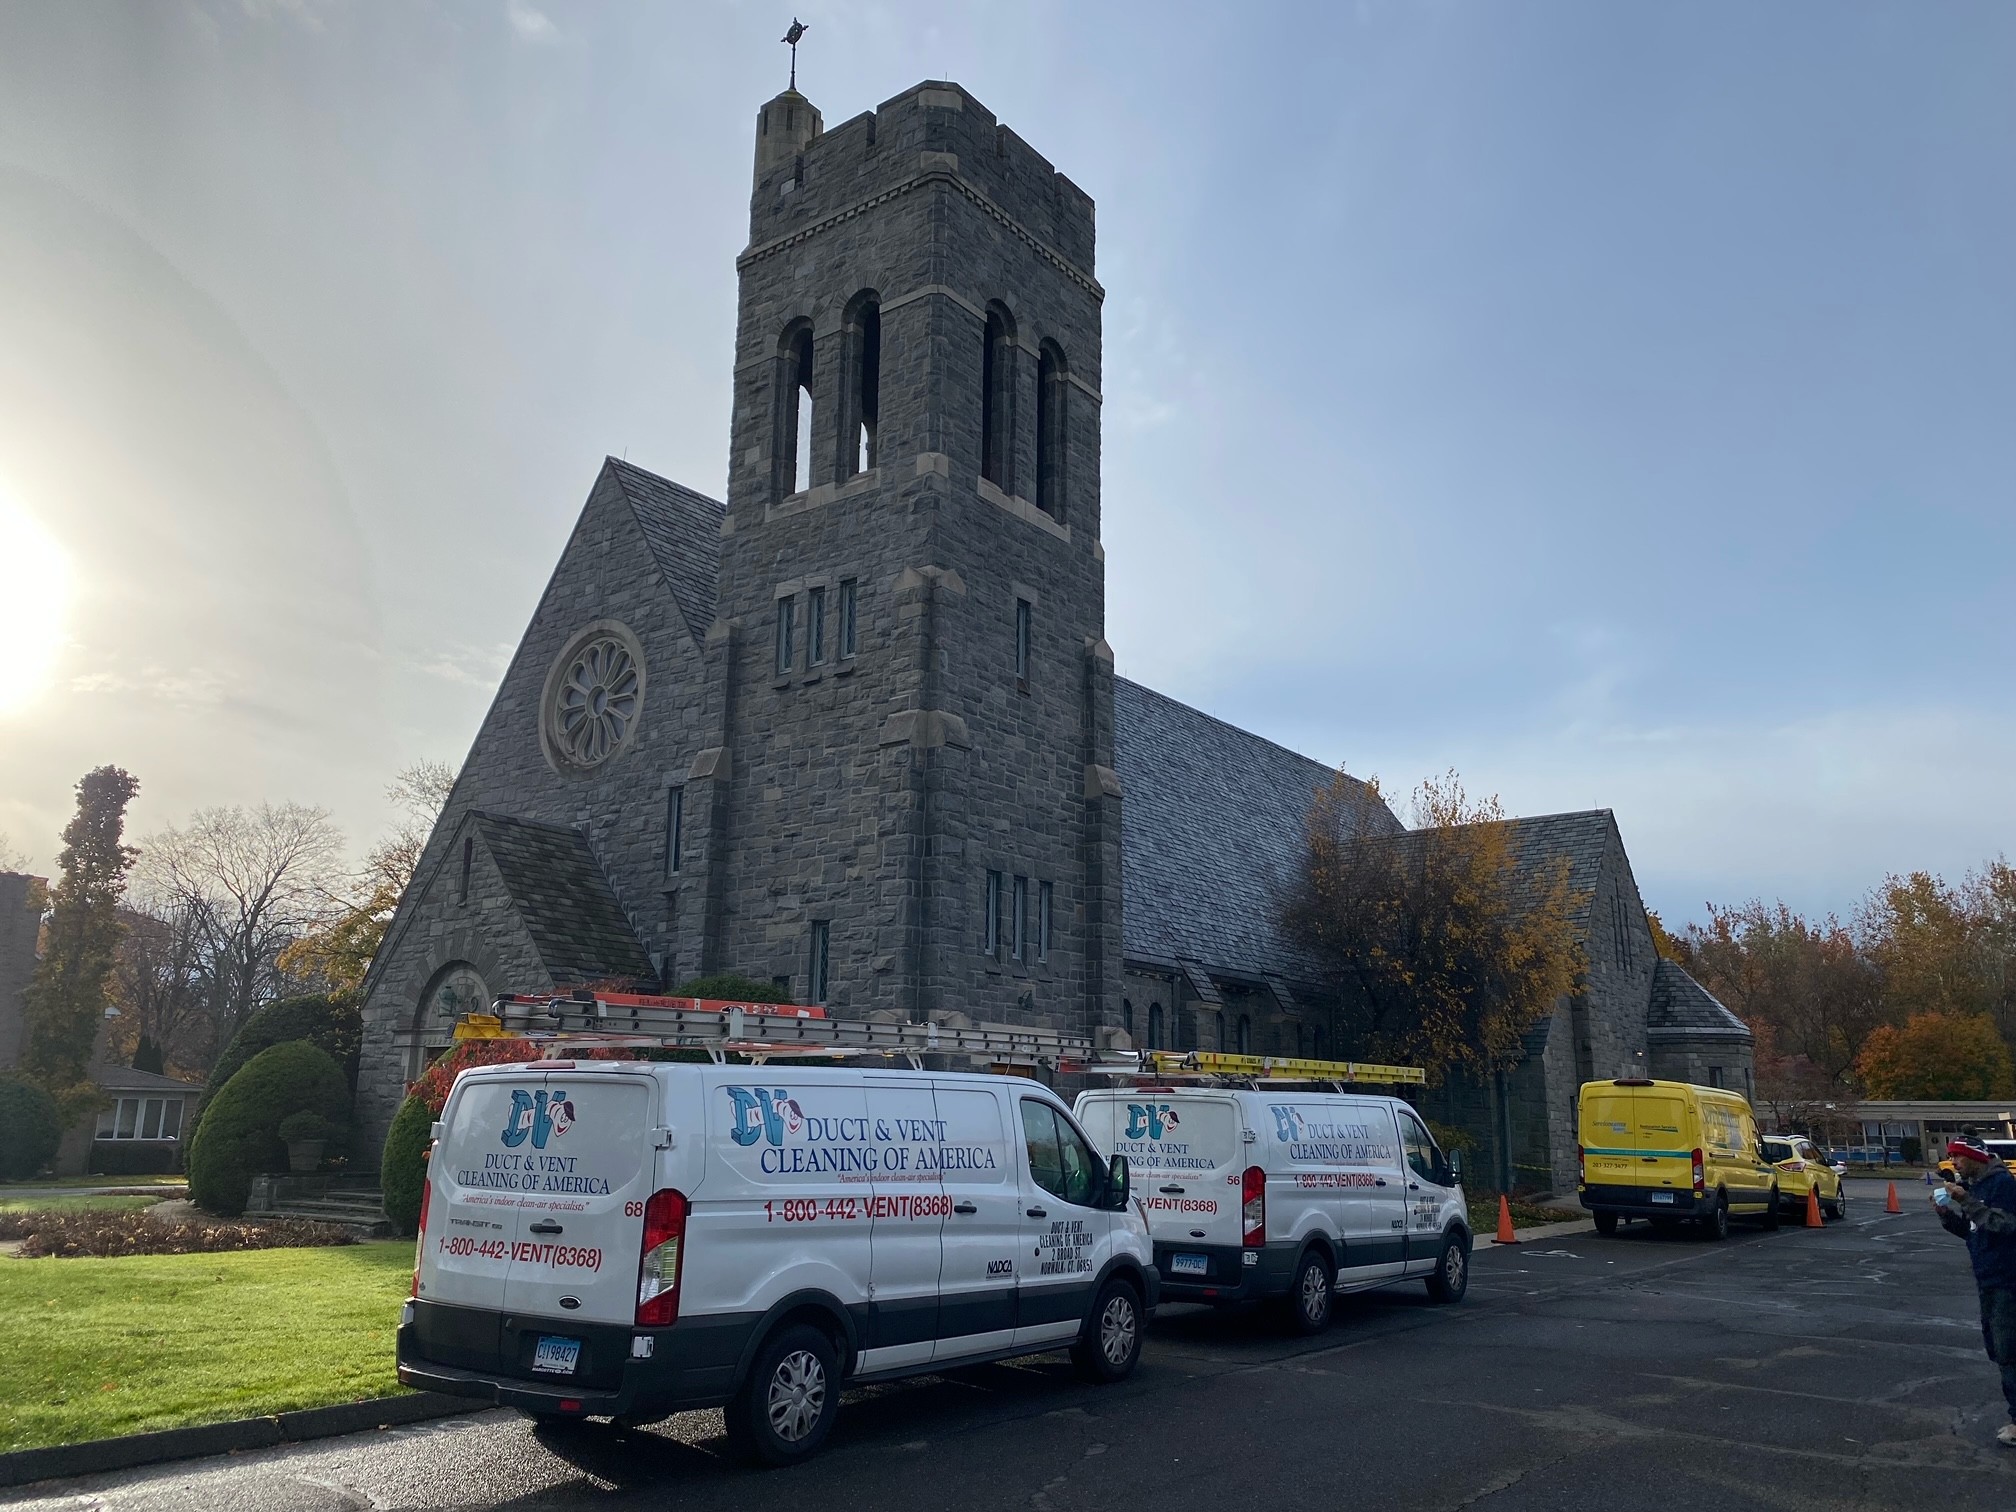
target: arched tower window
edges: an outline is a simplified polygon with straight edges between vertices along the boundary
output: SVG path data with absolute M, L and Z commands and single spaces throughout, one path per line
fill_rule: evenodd
M 1062 351 L 1054 342 L 1045 341 L 1039 354 L 1036 415 L 1036 504 L 1054 518 L 1063 517 L 1067 423 L 1068 366 Z
M 1250 1017 L 1243 1014 L 1238 1017 L 1236 1028 L 1236 1048 L 1238 1054 L 1252 1054 L 1252 1029 Z
M 1147 1024 L 1148 1048 L 1155 1049 L 1164 1048 L 1164 1019 L 1162 1006 L 1157 1002 L 1150 1005 Z
M 842 424 L 837 428 L 842 449 L 837 477 L 844 479 L 878 466 L 879 380 L 881 337 L 879 295 L 866 290 L 849 303 L 844 322 L 845 357 L 842 402 Z
M 1015 335 L 1012 317 L 1002 305 L 989 306 L 983 331 L 981 476 L 1006 493 L 1014 493 Z
M 774 495 L 779 498 L 808 489 L 812 484 L 811 447 L 814 423 L 813 386 L 814 343 L 810 322 L 798 321 L 787 328 L 778 348 L 776 389 L 777 399 Z

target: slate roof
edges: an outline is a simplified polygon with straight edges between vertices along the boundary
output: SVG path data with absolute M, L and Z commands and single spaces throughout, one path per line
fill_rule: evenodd
M 199 1084 L 127 1066 L 105 1065 L 92 1070 L 92 1081 L 103 1090 L 165 1093 L 169 1092 L 193 1094 L 203 1090 Z
M 1302 963 L 1279 937 L 1275 926 L 1277 889 L 1291 878 L 1301 857 L 1309 804 L 1336 774 L 1334 769 L 1123 678 L 1115 678 L 1115 761 L 1122 788 L 1123 949 L 1129 959 L 1168 964 L 1185 958 L 1235 975 L 1305 977 Z M 1361 784 L 1361 832 L 1396 833 L 1402 826 Z
M 695 641 L 703 639 L 714 620 L 720 555 L 720 527 L 726 506 L 697 492 L 616 458 L 607 458 L 604 466 L 623 492 Z
M 615 978 L 655 983 L 655 972 L 583 834 L 572 828 L 535 822 L 479 810 L 470 814 L 470 823 L 481 836 L 522 921 L 556 985 L 568 986 Z
M 1669 1038 L 1683 1035 L 1754 1038 L 1748 1026 L 1677 964 L 1662 958 L 1655 967 L 1647 1030 L 1654 1037 Z

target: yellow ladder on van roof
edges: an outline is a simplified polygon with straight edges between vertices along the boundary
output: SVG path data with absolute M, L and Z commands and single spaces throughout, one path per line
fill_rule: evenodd
M 1385 1085 L 1427 1085 L 1423 1068 L 1383 1064 L 1215 1052 L 1176 1052 L 1151 1050 L 1138 1053 L 1144 1073 L 1167 1076 L 1190 1076 L 1267 1081 L 1328 1082 Z

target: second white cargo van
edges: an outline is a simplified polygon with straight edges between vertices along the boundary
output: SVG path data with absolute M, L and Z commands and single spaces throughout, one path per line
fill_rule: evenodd
M 423 1199 L 415 1285 L 398 1332 L 398 1377 L 406 1385 L 488 1399 L 544 1417 L 606 1416 L 645 1422 L 678 1410 L 721 1405 L 738 1448 L 775 1464 L 805 1458 L 827 1435 L 844 1385 L 1065 1347 L 1092 1380 L 1118 1380 L 1133 1369 L 1159 1286 L 1144 1221 L 1130 1198 L 1127 1161 L 1100 1159 L 1055 1093 L 1020 1077 L 826 1068 L 555 1060 L 467 1070 L 457 1079 L 436 1132 Z
M 1289 1090 L 1164 1087 L 1087 1091 L 1076 1100 L 1078 1118 L 1101 1152 L 1125 1157 L 1148 1220 L 1164 1300 L 1228 1303 L 1247 1298 L 1280 1299 L 1298 1330 L 1315 1333 L 1329 1325 L 1333 1294 L 1419 1278 L 1437 1301 L 1459 1301 L 1467 1289 L 1472 1238 L 1459 1174 L 1406 1102 L 1384 1096 Z

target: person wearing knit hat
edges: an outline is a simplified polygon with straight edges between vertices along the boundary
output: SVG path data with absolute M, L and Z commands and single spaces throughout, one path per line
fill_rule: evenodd
M 1951 1141 L 1946 1153 L 1953 1162 L 1958 1180 L 1936 1187 L 1931 1197 L 1940 1222 L 1948 1231 L 1967 1241 L 1979 1293 L 1984 1347 L 1997 1366 L 2011 1421 L 1997 1433 L 1997 1443 L 2016 1449 L 2016 1180 L 2002 1162 L 1974 1140 L 1963 1138 Z

